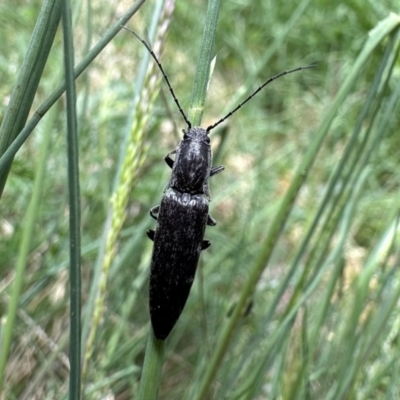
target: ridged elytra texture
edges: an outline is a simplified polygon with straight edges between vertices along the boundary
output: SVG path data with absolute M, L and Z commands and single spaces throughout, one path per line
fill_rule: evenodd
M 208 201 L 204 195 L 193 195 L 182 193 L 170 188 L 165 194 L 160 206 L 154 240 L 154 247 L 151 265 L 150 280 L 150 310 L 151 320 L 155 336 L 162 340 L 167 337 L 178 319 L 186 303 L 195 275 L 200 253 L 203 247 L 203 239 L 208 217 Z

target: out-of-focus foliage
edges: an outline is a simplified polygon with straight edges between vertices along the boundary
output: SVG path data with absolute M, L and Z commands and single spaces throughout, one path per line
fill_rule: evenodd
M 284 70 L 317 62 L 319 67 L 276 80 L 210 136 L 217 164 L 224 164 L 225 171 L 211 180 L 212 199 L 211 212 L 219 224 L 205 231 L 213 246 L 204 252 L 188 303 L 169 340 L 160 399 L 193 398 L 219 340 L 222 329 L 258 256 L 266 236 L 292 180 L 350 76 L 349 87 L 334 115 L 323 144 L 291 210 L 290 216 L 252 296 L 252 309 L 244 316 L 214 380 L 211 399 L 388 399 L 400 397 L 397 380 L 400 363 L 398 301 L 400 293 L 398 219 L 399 189 L 399 89 L 398 36 L 385 35 L 353 77 L 357 60 L 392 11 L 399 13 L 398 2 L 350 0 L 336 3 L 323 0 L 293 2 L 247 0 L 222 3 L 215 46 L 216 62 L 202 123 L 205 127 L 216 121 L 269 77 Z M 16 262 L 45 129 L 51 129 L 51 143 L 35 230 L 5 380 L 7 398 L 62 399 L 66 391 L 68 374 L 66 350 L 68 327 L 68 230 L 64 98 L 57 103 L 52 121 L 46 116 L 16 156 L 0 204 L 0 314 L 6 314 Z M 185 124 L 163 84 L 142 143 L 147 153 L 129 197 L 126 219 L 109 272 L 104 314 L 96 337 L 84 388 L 87 399 L 135 399 L 148 329 L 147 278 L 152 245 L 144 232 L 155 225 L 147 212 L 159 203 L 170 172 L 162 158 L 176 146 Z M 87 305 L 103 234 L 126 133 L 132 126 L 133 95 L 140 79 L 139 65 L 146 52 L 130 33 L 122 30 L 77 81 L 82 208 L 83 302 Z M 205 3 L 177 2 L 161 60 L 181 104 L 187 113 L 205 12 Z M 0 3 L 0 119 L 4 114 L 19 69 L 25 54 L 41 3 L 5 0 Z M 130 5 L 130 1 L 102 1 L 77 3 L 74 10 L 75 54 L 77 62 Z M 34 103 L 36 109 L 63 78 L 61 34 L 56 39 Z M 149 0 L 128 25 L 146 37 L 155 4 Z

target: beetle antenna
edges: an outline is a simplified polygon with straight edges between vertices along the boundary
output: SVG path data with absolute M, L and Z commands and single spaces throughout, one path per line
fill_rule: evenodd
M 188 126 L 189 130 L 191 127 L 191 122 L 189 121 L 180 105 L 180 104 L 174 92 L 167 76 L 162 66 L 157 57 L 151 48 L 146 41 L 141 38 L 132 30 L 125 26 L 121 26 L 135 36 L 146 48 L 158 66 L 168 86 L 170 92 L 180 112 Z
M 257 94 L 267 85 L 277 79 L 285 75 L 289 74 L 303 70 L 316 67 L 316 64 L 310 64 L 312 65 L 298 67 L 290 70 L 284 71 L 270 78 L 264 83 L 256 90 L 237 106 L 224 117 L 215 123 L 207 127 L 206 131 L 209 132 L 228 118 L 237 111 L 246 103 L 250 100 Z

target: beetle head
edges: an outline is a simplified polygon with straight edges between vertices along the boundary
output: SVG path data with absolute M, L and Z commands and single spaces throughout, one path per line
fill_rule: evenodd
M 208 144 L 209 146 L 210 142 L 210 138 L 208 136 L 208 132 L 206 129 L 199 127 L 192 127 L 186 130 L 183 130 L 183 141 L 193 141 Z

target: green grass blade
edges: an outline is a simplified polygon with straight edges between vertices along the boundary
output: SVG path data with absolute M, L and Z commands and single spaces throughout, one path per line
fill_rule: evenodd
M 4 174 L 8 171 L 9 165 L 15 155 L 37 125 L 43 117 L 61 96 L 65 90 L 65 81 L 59 85 L 43 104 L 38 108 L 26 124 L 24 128 L 18 127 L 21 131 L 12 143 L 8 143 L 7 147 L 3 150 L 4 154 L 0 152 L 0 173 Z M 103 36 L 99 41 L 87 54 L 83 59 L 75 68 L 74 73 L 75 79 L 79 77 L 106 46 L 118 33 L 129 20 L 139 9 L 146 0 L 139 0 L 129 8 L 124 14 Z
M 156 339 L 151 329 L 148 338 L 148 340 L 141 378 L 138 399 L 141 400 L 152 400 L 158 398 L 159 384 L 160 386 L 162 367 L 164 362 L 165 342 Z
M 388 68 L 389 57 L 393 48 L 394 40 L 387 46 L 385 54 L 382 58 L 381 63 L 376 74 L 362 111 L 357 125 L 349 142 L 349 150 L 353 142 L 353 137 L 358 137 L 358 133 L 362 127 L 369 123 L 369 128 L 366 135 L 367 140 L 371 129 L 376 115 L 380 109 L 382 103 L 382 97 L 385 91 L 381 89 L 379 94 L 378 89 L 382 84 L 385 70 L 393 68 L 393 58 L 390 62 L 392 63 Z M 379 147 L 380 142 L 384 136 L 382 129 L 383 126 L 387 126 L 390 120 L 388 117 L 388 111 L 385 111 L 385 124 L 377 128 L 367 147 L 366 139 L 363 140 L 361 146 L 357 149 L 357 153 L 353 160 L 357 161 L 351 165 L 347 174 L 341 179 L 347 183 L 347 188 L 352 188 L 357 184 L 357 180 L 360 175 L 367 168 L 372 152 Z M 332 288 L 326 292 L 325 300 L 321 303 L 325 305 L 321 309 L 319 317 L 317 317 L 317 321 L 314 325 L 314 331 L 311 336 L 310 343 L 316 343 L 316 338 L 321 327 L 324 319 L 328 314 L 327 309 L 335 286 L 332 282 Z M 342 159 L 337 169 L 342 169 L 346 161 L 350 159 L 350 151 L 345 151 Z M 389 116 L 395 106 L 392 99 Z M 339 199 L 337 196 L 331 203 L 333 207 Z M 376 103 L 371 105 L 374 99 Z M 387 81 L 383 86 L 386 87 Z
M 115 181 L 115 187 L 111 201 L 112 207 L 103 231 L 104 244 L 96 264 L 88 305 L 85 312 L 86 316 L 84 322 L 83 339 L 86 343 L 85 356 L 83 375 L 85 379 L 89 361 L 94 349 L 95 338 L 101 316 L 104 311 L 104 300 L 106 295 L 107 281 L 109 277 L 110 267 L 116 255 L 117 240 L 126 217 L 126 210 L 130 192 L 135 184 L 138 176 L 138 172 L 142 166 L 147 154 L 148 148 L 145 144 L 145 136 L 146 130 L 155 100 L 158 94 L 160 79 L 156 65 L 152 64 L 151 68 L 146 71 L 146 67 L 150 59 L 147 53 L 143 60 L 142 71 L 146 73 L 142 82 L 139 82 L 134 95 L 135 102 L 131 118 L 131 122 L 128 127 L 124 143 L 127 143 L 121 149 L 120 162 Z M 163 1 L 159 0 L 154 10 L 150 32 L 150 38 L 156 35 L 155 45 L 158 49 L 163 45 L 174 6 L 174 2 L 167 1 L 163 7 Z
M 200 125 L 202 113 L 204 108 L 208 82 L 212 52 L 218 18 L 220 4 L 220 0 L 209 0 L 205 18 L 205 22 L 199 56 L 193 88 L 191 105 L 189 113 L 189 120 L 195 125 Z M 161 375 L 161 371 L 163 360 L 163 353 L 164 343 L 155 338 L 152 329 L 150 329 L 150 336 L 148 341 L 140 386 L 139 399 L 144 400 L 156 399 Z
M 210 78 L 210 69 L 212 58 L 212 52 L 218 20 L 220 5 L 220 1 L 214 0 L 208 2 L 206 14 L 204 22 L 202 38 L 193 86 L 188 118 L 194 126 L 200 126 L 204 108 L 208 85 Z
M 79 156 L 78 131 L 76 109 L 76 96 L 74 70 L 74 55 L 72 21 L 71 13 L 70 2 L 66 0 L 63 5 L 62 19 L 64 44 L 64 58 L 66 89 L 67 136 L 68 179 L 69 193 L 70 266 L 70 342 L 69 353 L 70 365 L 69 400 L 79 400 L 81 396 L 81 237 L 80 196 L 79 173 Z
M 327 133 L 339 109 L 355 84 L 357 78 L 371 54 L 386 36 L 393 32 L 399 25 L 399 20 L 395 15 L 391 15 L 380 23 L 371 34 L 359 57 L 356 61 L 350 73 L 341 88 L 331 108 L 317 132 L 305 155 L 301 164 L 297 170 L 291 184 L 284 197 L 276 217 L 270 227 L 260 253 L 256 262 L 249 272 L 249 276 L 243 287 L 233 315 L 224 326 L 212 359 L 206 370 L 198 392 L 195 398 L 201 400 L 205 398 L 214 377 L 232 339 L 235 327 L 240 319 L 241 311 L 252 294 L 257 283 L 262 273 L 267 266 L 275 246 L 286 222 L 298 193 L 305 180 L 307 175 L 311 168 Z
M 30 41 L 29 47 L 13 90 L 8 107 L 0 128 L 0 156 L 2 156 L 12 142 L 19 134 L 25 124 L 43 72 L 57 29 L 61 16 L 61 12 L 62 0 L 46 0 L 43 5 Z M 0 198 L 3 191 L 11 165 L 11 160 L 1 169 L 0 178 Z
M 148 84 L 145 49 L 126 30 L 116 36 L 76 82 L 79 142 L 81 212 L 83 324 L 90 328 L 96 304 L 91 294 L 103 291 L 103 307 L 81 396 L 89 399 L 122 398 L 154 397 L 193 400 L 221 344 L 223 329 L 230 319 L 263 246 L 297 170 L 331 112 L 338 104 L 319 152 L 292 206 L 288 206 L 289 215 L 251 295 L 252 309 L 242 309 L 222 359 L 212 377 L 205 396 L 211 400 L 297 399 L 399 399 L 400 354 L 399 275 L 399 207 L 400 201 L 399 148 L 400 95 L 397 66 L 400 41 L 394 15 L 395 0 L 382 3 L 351 0 L 338 4 L 302 0 L 294 5 L 256 0 L 249 2 L 221 2 L 213 54 L 214 71 L 204 74 L 204 83 L 212 77 L 202 124 L 215 122 L 246 87 L 248 93 L 274 72 L 317 61 L 319 67 L 272 84 L 212 135 L 213 163 L 225 165 L 225 172 L 210 180 L 213 195 L 209 210 L 219 225 L 207 228 L 205 236 L 213 245 L 202 253 L 191 294 L 175 328 L 165 343 L 157 343 L 149 333 L 148 279 L 152 245 L 144 233 L 155 226 L 148 209 L 158 204 L 171 171 L 162 160 L 181 138 L 182 119 L 163 81 L 160 86 L 162 97 L 153 102 L 160 73 L 156 68 Z M 70 371 L 70 324 L 68 200 L 64 99 L 63 95 L 14 158 L 0 205 L 0 342 L 11 333 L 2 393 L 7 399 L 67 400 Z M 155 6 L 148 2 L 128 24 L 151 44 L 161 60 L 183 109 L 188 110 L 207 5 L 178 2 L 164 47 L 153 34 L 161 24 L 150 25 Z M 4 85 L 0 85 L 0 124 L 43 2 L 0 1 L 0 72 Z M 110 26 L 132 5 L 84 2 L 73 5 L 74 58 L 82 60 Z M 34 99 L 33 112 L 64 79 L 61 35 L 57 34 Z M 106 240 L 116 206 L 109 198 L 122 186 L 122 227 L 110 253 L 111 262 L 106 281 L 99 279 Z M 36 190 L 46 140 L 50 140 L 37 206 L 31 211 L 32 195 Z M 130 184 L 120 178 L 128 165 L 134 173 Z M 147 128 L 142 134 L 135 128 L 147 120 Z M 16 314 L 10 330 L 11 309 L 16 304 Z M 137 156 L 123 163 L 128 150 Z M 19 294 L 13 291 L 21 280 Z M 25 252 L 24 268 L 20 267 Z

